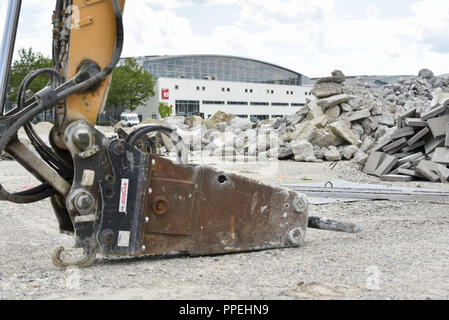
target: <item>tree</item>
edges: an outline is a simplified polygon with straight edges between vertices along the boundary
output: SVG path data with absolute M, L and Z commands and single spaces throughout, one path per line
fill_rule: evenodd
M 13 62 L 11 69 L 9 83 L 9 89 L 8 96 L 11 101 L 16 102 L 18 98 L 18 90 L 23 79 L 32 71 L 45 68 L 51 68 L 53 64 L 51 59 L 38 52 L 33 52 L 32 48 L 26 49 L 19 49 L 19 58 Z M 28 88 L 30 90 L 36 93 L 45 87 L 49 80 L 48 76 L 42 75 L 35 78 Z
M 117 108 L 120 106 L 124 108 L 133 111 L 139 106 L 143 104 L 149 97 L 155 95 L 154 88 L 155 84 L 152 75 L 139 66 L 135 59 L 131 58 L 127 58 L 124 63 L 124 64 L 116 68 L 113 72 L 111 85 L 106 105 L 107 108 L 114 108 L 115 112 L 115 117 L 117 117 Z
M 172 115 L 173 109 L 173 107 L 168 105 L 169 104 L 164 103 L 160 103 L 159 106 L 159 112 L 161 116 L 161 118 L 165 118 Z

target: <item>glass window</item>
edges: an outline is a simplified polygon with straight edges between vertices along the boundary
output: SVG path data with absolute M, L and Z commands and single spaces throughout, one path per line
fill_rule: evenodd
M 263 83 L 299 85 L 303 84 L 303 76 L 285 69 L 264 63 L 243 58 L 233 58 L 217 56 L 187 56 L 183 57 L 160 57 L 154 58 L 149 57 L 148 60 L 143 62 L 143 67 L 156 77 L 174 77 L 200 79 L 208 77 L 224 81 L 233 81 Z M 307 77 L 304 77 L 304 82 L 308 82 Z
M 195 115 L 199 114 L 199 101 L 192 101 L 176 100 L 175 105 L 176 103 L 176 115 L 181 116 L 188 116 Z

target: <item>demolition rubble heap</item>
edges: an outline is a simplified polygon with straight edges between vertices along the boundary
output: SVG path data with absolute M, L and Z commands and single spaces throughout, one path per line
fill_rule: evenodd
M 145 119 L 141 125 L 154 124 L 167 126 L 175 130 L 183 139 L 192 156 L 225 158 L 250 157 L 261 159 L 295 160 L 301 162 L 314 162 L 347 160 L 357 164 L 368 174 L 375 175 L 386 181 L 409 181 L 415 179 L 424 179 L 432 181 L 447 181 L 449 174 L 449 77 L 437 77 L 429 70 L 423 68 L 416 77 L 409 76 L 399 79 L 395 84 L 379 85 L 374 83 L 373 78 L 348 78 L 340 71 L 334 71 L 331 76 L 317 80 L 312 91 L 315 98 L 309 100 L 293 114 L 272 120 L 264 120 L 254 124 L 250 120 L 221 112 L 217 112 L 212 118 L 206 120 L 196 116 L 185 117 L 174 116 L 161 120 Z M 176 150 L 167 143 L 160 150 L 160 155 L 176 156 Z M 23 135 L 19 135 L 20 140 L 27 140 Z
M 364 170 L 365 173 L 378 176 L 383 181 L 409 181 L 417 179 L 422 179 L 434 182 L 446 182 L 449 177 L 449 93 L 445 93 L 440 90 L 436 90 L 430 105 L 419 105 L 401 114 L 397 121 L 396 130 L 390 135 L 381 140 L 371 152 Z

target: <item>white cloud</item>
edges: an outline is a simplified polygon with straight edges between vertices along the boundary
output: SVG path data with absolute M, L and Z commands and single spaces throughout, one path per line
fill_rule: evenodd
M 124 56 L 203 53 L 237 55 L 263 60 L 284 66 L 312 76 L 328 75 L 333 69 L 338 68 L 349 74 L 416 74 L 422 67 L 428 67 L 436 73 L 448 73 L 449 67 L 449 0 L 414 0 L 409 16 L 384 18 L 376 5 L 367 6 L 362 16 L 348 15 L 356 18 L 342 18 L 337 12 L 351 12 L 351 6 L 335 8 L 343 3 L 336 0 L 138 0 L 127 0 L 124 17 L 125 27 L 125 41 Z M 53 9 L 53 1 L 25 0 L 24 7 L 16 48 L 31 46 L 49 55 L 51 46 L 51 16 Z M 229 5 L 238 9 L 238 16 L 225 24 L 212 27 L 199 35 L 193 27 L 190 19 L 201 19 L 202 9 L 206 6 L 210 9 L 217 5 Z M 181 10 L 185 7 L 195 8 L 198 13 L 197 17 L 184 17 Z M 4 0 L 0 4 L 0 13 L 5 12 L 6 4 Z M 224 14 L 217 10 L 216 15 Z

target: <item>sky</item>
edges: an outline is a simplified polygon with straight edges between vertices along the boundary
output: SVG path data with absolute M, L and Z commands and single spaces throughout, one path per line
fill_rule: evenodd
M 264 61 L 282 66 L 312 77 L 328 76 L 335 69 L 341 70 L 347 75 L 390 75 L 417 74 L 420 69 L 429 68 L 436 74 L 449 74 L 449 0 L 127 0 L 124 14 L 125 44 L 123 56 L 194 54 L 220 54 L 245 57 Z M 55 1 L 23 0 L 23 5 L 17 40 L 16 49 L 30 47 L 50 57 L 51 51 L 51 18 Z M 0 32 L 3 31 L 7 4 L 6 0 L 0 2 Z

